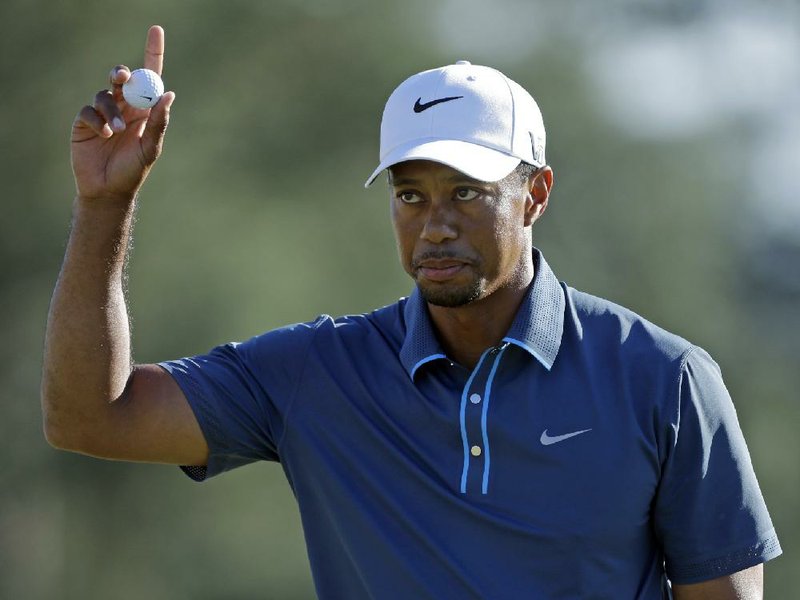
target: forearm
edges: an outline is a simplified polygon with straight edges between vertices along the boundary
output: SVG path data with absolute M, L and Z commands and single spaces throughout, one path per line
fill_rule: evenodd
M 46 435 L 51 444 L 67 449 L 88 451 L 85 447 L 89 433 L 103 430 L 103 420 L 108 417 L 110 403 L 122 395 L 131 370 L 129 323 L 124 293 L 124 273 L 134 214 L 134 199 L 85 199 L 77 198 L 73 207 L 73 224 L 64 260 L 51 303 L 46 331 L 42 388 L 42 401 Z

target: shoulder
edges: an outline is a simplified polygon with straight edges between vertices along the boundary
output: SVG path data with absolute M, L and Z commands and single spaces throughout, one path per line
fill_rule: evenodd
M 311 321 L 284 326 L 259 335 L 241 344 L 241 351 L 270 355 L 274 358 L 295 358 L 298 352 L 306 354 L 313 349 L 323 350 L 329 346 L 360 347 L 371 344 L 395 346 L 399 349 L 405 334 L 405 323 L 403 309 L 406 299 L 402 297 L 399 301 L 368 313 L 347 315 L 336 317 L 324 314 Z
M 699 349 L 688 340 L 661 327 L 633 311 L 606 299 L 563 285 L 566 300 L 565 319 L 565 335 L 569 332 L 586 344 L 600 352 L 608 352 L 614 348 L 625 357 L 651 360 L 658 359 L 671 363 L 683 363 L 692 354 Z

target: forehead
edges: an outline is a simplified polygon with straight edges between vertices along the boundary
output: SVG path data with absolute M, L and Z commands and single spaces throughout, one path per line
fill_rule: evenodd
M 515 195 L 519 192 L 525 192 L 525 186 L 515 170 L 499 181 L 489 182 L 473 178 L 463 172 L 442 163 L 426 160 L 410 160 L 393 165 L 387 169 L 389 187 L 412 186 L 470 186 L 488 190 L 492 190 L 503 195 Z
M 409 160 L 391 166 L 388 170 L 390 184 L 400 184 L 405 181 L 427 181 L 480 183 L 484 183 L 469 177 L 465 173 L 441 163 L 427 160 Z

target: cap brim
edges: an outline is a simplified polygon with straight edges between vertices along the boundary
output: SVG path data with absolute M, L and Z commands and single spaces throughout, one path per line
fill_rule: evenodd
M 397 147 L 387 154 L 366 182 L 364 187 L 369 187 L 383 170 L 402 162 L 412 160 L 429 160 L 443 164 L 459 171 L 473 179 L 488 182 L 499 181 L 512 172 L 522 160 L 520 158 L 506 154 L 500 151 L 471 143 L 450 139 L 448 140 L 434 140 L 421 143 L 417 140 L 411 143 Z

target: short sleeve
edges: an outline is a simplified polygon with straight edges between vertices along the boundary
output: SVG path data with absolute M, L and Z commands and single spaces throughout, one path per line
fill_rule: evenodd
M 218 346 L 207 354 L 159 363 L 177 382 L 187 399 L 197 419 L 209 447 L 208 465 L 182 467 L 185 473 L 194 480 L 199 481 L 258 460 L 279 461 L 278 447 L 283 431 L 285 416 L 302 373 L 304 359 L 314 335 L 314 323 L 294 325 L 271 331 L 241 343 L 236 342 Z
M 677 384 L 669 436 L 669 444 L 654 508 L 655 529 L 664 549 L 667 574 L 674 583 L 689 584 L 724 576 L 779 556 L 781 549 L 754 473 L 746 444 L 739 425 L 736 412 L 717 365 L 705 351 L 694 347 L 685 357 Z

